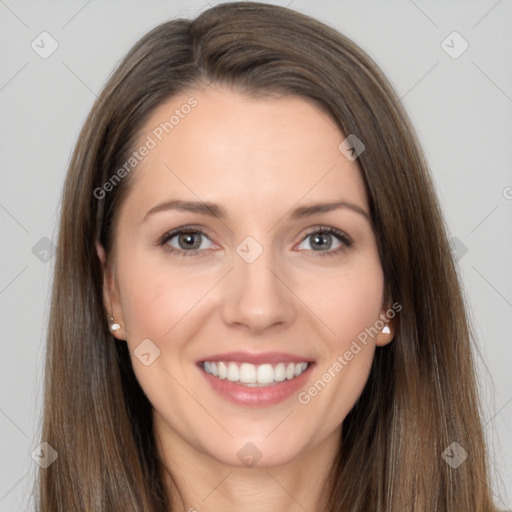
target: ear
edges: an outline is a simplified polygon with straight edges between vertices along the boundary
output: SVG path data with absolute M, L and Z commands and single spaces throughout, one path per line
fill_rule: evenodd
M 122 310 L 119 298 L 119 293 L 112 268 L 107 260 L 106 252 L 100 242 L 96 240 L 96 251 L 101 263 L 103 274 L 103 299 L 106 316 L 110 331 L 113 336 L 120 340 L 126 340 L 126 335 Z M 117 324 L 121 327 L 113 331 L 111 328 L 113 324 Z
M 396 330 L 396 317 L 402 306 L 396 302 L 394 304 L 391 297 L 388 295 L 389 298 L 385 301 L 385 306 L 382 310 L 379 319 L 376 323 L 376 326 L 379 327 L 379 331 L 376 337 L 376 345 L 381 347 L 387 345 L 394 339 Z

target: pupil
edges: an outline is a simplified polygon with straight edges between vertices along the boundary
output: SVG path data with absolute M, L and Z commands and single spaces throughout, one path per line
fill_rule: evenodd
M 319 235 L 321 234 L 316 234 L 313 238 L 313 243 L 312 245 L 314 249 L 315 245 L 317 245 L 317 247 L 321 247 L 319 248 L 325 247 L 330 248 L 331 243 L 329 239 L 325 240 L 327 239 L 325 238 L 330 236 L 329 234 L 325 234 Z M 324 242 L 326 243 L 322 243 L 322 239 Z
M 182 234 L 180 237 L 180 243 L 184 246 L 188 248 L 192 248 L 194 249 L 199 247 L 201 242 L 197 243 L 197 239 L 194 244 L 194 238 L 195 234 L 192 234 L 188 233 L 186 234 Z

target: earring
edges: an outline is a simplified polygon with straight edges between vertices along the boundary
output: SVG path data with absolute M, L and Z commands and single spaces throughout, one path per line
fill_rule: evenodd
M 386 324 L 382 329 L 381 333 L 382 332 L 384 334 L 390 334 L 391 331 L 390 330 L 389 326 Z
M 110 316 L 110 330 L 114 332 L 120 329 L 120 324 L 115 322 L 113 316 Z

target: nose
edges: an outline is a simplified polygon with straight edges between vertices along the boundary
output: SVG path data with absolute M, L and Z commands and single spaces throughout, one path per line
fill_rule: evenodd
M 222 314 L 224 322 L 231 327 L 235 327 L 256 334 L 261 333 L 271 328 L 281 328 L 292 323 L 296 315 L 296 298 L 287 285 L 286 273 L 277 266 L 270 250 L 264 250 L 258 258 L 250 263 L 235 254 L 233 269 L 224 281 L 224 302 L 222 306 Z

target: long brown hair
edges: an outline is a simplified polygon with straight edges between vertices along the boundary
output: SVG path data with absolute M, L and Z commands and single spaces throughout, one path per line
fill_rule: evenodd
M 127 159 L 145 121 L 155 108 L 178 93 L 202 83 L 222 83 L 251 95 L 296 95 L 312 100 L 334 119 L 343 134 L 355 134 L 367 147 L 358 159 L 367 191 L 386 283 L 394 300 L 402 306 L 393 343 L 377 349 L 369 379 L 359 400 L 343 422 L 341 445 L 326 485 L 326 511 L 377 512 L 493 511 L 472 356 L 471 334 L 445 228 L 426 163 L 412 127 L 393 88 L 369 56 L 346 37 L 318 21 L 288 9 L 266 4 L 241 2 L 217 5 L 192 20 L 177 19 L 158 26 L 137 42 L 112 75 L 93 108 L 78 139 L 64 187 L 47 346 L 42 438 L 58 452 L 58 459 L 39 474 L 38 509 L 42 511 L 169 511 L 162 468 L 153 433 L 151 406 L 135 378 L 126 344 L 115 342 L 108 329 L 102 289 L 102 269 L 94 247 L 97 239 L 110 253 L 115 215 L 131 181 L 129 175 L 99 199 L 97 189 L 110 180 Z M 468 459 L 455 469 L 441 455 L 454 441 L 468 453 Z

